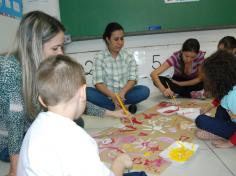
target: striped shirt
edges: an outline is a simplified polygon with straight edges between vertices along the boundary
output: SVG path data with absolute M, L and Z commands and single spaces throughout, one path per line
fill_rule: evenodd
M 109 89 L 115 93 L 119 92 L 127 83 L 130 80 L 137 80 L 137 65 L 135 60 L 132 54 L 128 53 L 126 50 L 121 50 L 116 58 L 114 59 L 111 54 L 108 50 L 104 50 L 106 51 L 102 51 L 96 55 L 94 59 L 93 70 L 93 84 L 95 85 L 99 83 L 102 83 L 108 87 L 108 89 Z
M 173 77 L 183 77 L 190 80 L 196 78 L 198 73 L 198 69 L 201 64 L 203 63 L 205 54 L 207 52 L 199 51 L 199 52 L 194 60 L 193 59 L 192 65 L 192 69 L 191 73 L 187 75 L 183 75 L 181 72 L 181 51 L 176 51 L 178 52 L 174 52 L 172 56 L 165 61 L 169 64 L 169 65 L 174 67 L 174 73 Z

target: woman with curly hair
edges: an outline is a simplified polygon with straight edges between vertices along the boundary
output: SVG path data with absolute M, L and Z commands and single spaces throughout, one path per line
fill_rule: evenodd
M 236 56 L 236 38 L 232 36 L 226 36 L 222 38 L 219 42 L 217 46 L 218 51 L 219 50 L 223 50 L 228 52 Z M 219 106 L 220 102 L 217 98 L 214 98 L 213 100 L 206 109 L 204 109 L 202 113 L 206 113 L 210 111 L 214 108 Z
M 196 132 L 197 137 L 204 139 L 213 139 L 213 144 L 217 147 L 231 147 L 236 145 L 236 135 L 234 136 L 235 131 L 236 133 L 236 57 L 227 51 L 219 50 L 204 61 L 202 68 L 203 78 L 205 89 L 207 91 L 214 97 L 220 101 L 220 105 L 218 107 L 214 118 L 203 114 L 197 117 L 196 122 L 197 127 L 202 130 Z

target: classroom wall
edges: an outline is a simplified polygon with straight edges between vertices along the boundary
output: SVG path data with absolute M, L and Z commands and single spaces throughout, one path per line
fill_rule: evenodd
M 59 4 L 59 0 L 24 0 L 23 3 L 23 13 L 26 13 L 35 10 L 39 10 L 51 15 L 52 16 L 56 17 L 56 18 L 60 19 L 60 13 Z
M 166 58 L 170 56 L 173 52 L 179 50 L 181 47 L 183 42 L 188 38 L 197 38 L 199 41 L 201 46 L 201 50 L 206 51 L 208 56 L 216 50 L 218 42 L 221 38 L 227 35 L 231 35 L 236 36 L 236 29 L 223 29 L 221 30 L 198 31 L 192 32 L 169 33 L 161 34 L 149 35 L 137 36 L 133 36 L 125 37 L 125 48 L 133 52 L 139 67 L 139 83 L 147 85 L 151 89 L 152 93 L 156 89 L 153 85 L 149 75 L 153 68 L 157 68 L 160 64 L 164 62 Z M 95 54 L 99 51 L 105 49 L 105 43 L 100 39 L 92 40 L 72 42 L 66 46 L 66 53 L 73 57 L 82 64 L 83 64 L 86 72 L 91 73 L 92 61 Z M 91 74 L 87 75 L 87 82 L 89 86 L 93 85 L 91 84 Z M 171 69 L 163 74 L 171 76 L 173 72 Z
M 7 52 L 10 48 L 11 50 L 12 46 L 15 36 L 20 20 L 21 19 L 17 19 L 1 15 L 0 16 L 0 53 L 2 53 Z M 23 13 L 26 13 L 33 10 L 39 10 L 44 11 L 44 12 L 56 17 L 56 18 L 60 19 L 60 15 L 59 4 L 58 0 L 36 0 L 38 1 L 23 0 Z
M 15 35 L 20 20 L 15 19 L 13 18 L 0 15 L 0 53 L 2 53 L 6 52 L 11 48 Z
M 149 75 L 152 70 L 157 67 L 169 56 L 175 51 L 180 49 L 183 42 L 188 38 L 192 37 L 197 38 L 200 42 L 202 50 L 206 51 L 208 56 L 215 51 L 218 41 L 223 37 L 227 35 L 232 35 L 236 37 L 236 29 L 224 29 L 220 30 L 198 31 L 191 32 L 170 33 L 150 35 L 136 36 L 130 36 L 125 38 L 125 48 L 133 52 L 139 67 L 139 83 L 144 84 L 150 87 L 151 91 L 157 90 L 155 89 L 150 79 Z M 84 65 L 85 71 L 90 74 L 87 75 L 87 82 L 90 87 L 91 84 L 91 70 L 93 58 L 96 53 L 101 50 L 105 49 L 105 44 L 101 39 L 92 40 L 82 41 L 73 42 L 67 45 L 65 52 L 75 58 L 75 60 L 79 62 Z M 0 33 L 0 52 L 5 51 L 9 48 L 15 35 L 16 30 L 19 22 L 15 20 L 8 17 L 4 17 L 0 15 L 1 32 Z M 25 13 L 34 10 L 41 10 L 60 19 L 59 3 L 58 0 L 53 0 L 47 1 L 43 0 L 41 1 L 23 1 L 23 12 Z M 171 76 L 173 70 L 169 70 L 163 74 Z

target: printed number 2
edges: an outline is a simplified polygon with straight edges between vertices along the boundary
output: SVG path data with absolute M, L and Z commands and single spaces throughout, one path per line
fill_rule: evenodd
M 85 62 L 85 75 L 92 75 L 92 66 L 93 66 L 93 61 L 90 60 L 88 60 Z M 88 67 L 88 69 L 87 68 Z M 87 71 L 87 70 L 89 70 Z
M 158 57 L 161 55 L 153 55 L 153 61 L 152 68 L 155 69 L 161 66 L 161 64 L 159 60 L 158 62 Z

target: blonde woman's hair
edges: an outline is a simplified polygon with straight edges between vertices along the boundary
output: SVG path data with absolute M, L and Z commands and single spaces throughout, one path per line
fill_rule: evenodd
M 69 56 L 61 55 L 56 55 L 58 56 L 53 56 L 48 58 L 41 63 L 37 71 L 36 76 L 36 84 L 37 90 L 44 103 L 48 106 L 53 106 L 58 104 L 58 103 L 70 101 L 69 100 L 76 94 L 80 87 L 87 83 L 84 76 L 84 72 L 82 66 L 78 63 L 72 60 Z
M 65 30 L 64 26 L 55 18 L 51 16 L 40 11 L 33 11 L 23 16 L 21 21 L 16 35 L 14 50 L 7 55 L 15 55 L 18 60 L 20 61 L 22 69 L 22 90 L 24 101 L 24 105 L 26 108 L 26 112 L 28 117 L 34 117 L 38 113 L 39 109 L 37 111 L 37 94 L 35 86 L 35 73 L 40 63 L 43 59 L 43 44 L 48 41 L 54 37 L 60 32 L 64 32 Z

